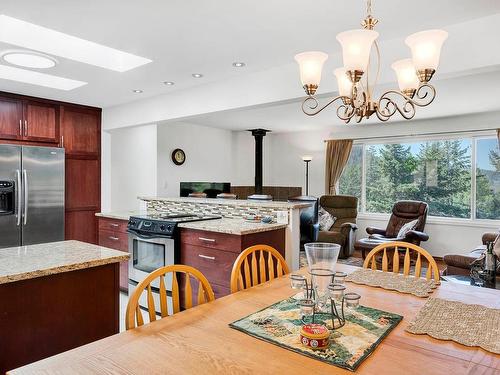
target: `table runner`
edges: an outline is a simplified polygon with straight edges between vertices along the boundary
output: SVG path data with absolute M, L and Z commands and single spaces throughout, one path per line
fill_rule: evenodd
M 302 323 L 299 309 L 295 298 L 288 298 L 230 324 L 230 327 L 281 347 L 333 365 L 353 371 L 372 353 L 385 336 L 402 320 L 403 316 L 363 306 L 359 306 L 356 310 L 346 310 L 346 325 L 333 331 L 330 336 L 330 346 L 325 350 L 312 350 L 301 345 L 299 336 Z M 315 323 L 322 323 L 331 328 L 331 320 L 327 314 L 317 314 Z
M 353 272 L 347 276 L 346 281 L 369 286 L 378 287 L 389 290 L 394 290 L 403 293 L 415 295 L 415 296 L 424 298 L 429 296 L 437 286 L 433 280 L 428 280 L 424 278 L 419 278 L 412 276 L 405 276 L 401 274 L 390 272 L 377 271 L 363 268 Z
M 475 304 L 468 304 L 460 302 L 437 298 L 430 298 L 420 310 L 415 318 L 409 325 L 406 330 L 413 334 L 426 334 L 434 338 L 441 340 L 451 340 L 469 347 L 480 347 L 493 353 L 500 354 L 500 309 L 495 309 Z

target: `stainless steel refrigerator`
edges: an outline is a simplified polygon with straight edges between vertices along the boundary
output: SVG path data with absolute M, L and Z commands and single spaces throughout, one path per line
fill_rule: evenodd
M 64 240 L 64 208 L 65 164 L 64 149 L 60 148 L 7 145 L 0 145 L 0 248 L 49 242 Z

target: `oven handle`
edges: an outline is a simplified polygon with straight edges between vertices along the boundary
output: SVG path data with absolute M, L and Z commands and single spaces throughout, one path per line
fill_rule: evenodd
M 173 238 L 170 236 L 163 235 L 157 234 L 151 235 L 147 235 L 139 233 L 137 231 L 129 229 L 127 229 L 127 232 L 141 239 L 145 239 L 145 240 L 157 238 Z

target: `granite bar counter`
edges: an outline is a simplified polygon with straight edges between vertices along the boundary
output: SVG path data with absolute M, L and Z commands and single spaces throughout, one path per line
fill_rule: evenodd
M 194 229 L 199 230 L 238 235 L 244 235 L 263 232 L 272 231 L 278 229 L 286 228 L 287 224 L 272 223 L 268 224 L 257 222 L 250 222 L 240 219 L 235 219 L 223 218 L 220 219 L 182 223 L 178 225 L 181 228 Z
M 118 333 L 119 329 L 119 263 L 129 259 L 129 254 L 103 247 L 76 241 L 57 242 L 0 249 L 0 340 L 2 348 L 0 355 L 0 373 L 91 342 Z

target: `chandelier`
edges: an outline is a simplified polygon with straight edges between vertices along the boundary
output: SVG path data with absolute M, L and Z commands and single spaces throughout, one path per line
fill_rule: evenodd
M 350 30 L 338 34 L 336 38 L 341 43 L 344 66 L 333 71 L 337 80 L 339 95 L 333 98 L 321 106 L 315 95 L 320 83 L 323 65 L 329 56 L 325 53 L 317 51 L 299 53 L 295 58 L 300 68 L 300 75 L 303 87 L 307 95 L 302 104 L 302 111 L 307 115 L 312 116 L 316 115 L 332 104 L 338 102 L 337 116 L 347 124 L 354 118 L 357 123 L 369 118 L 374 114 L 382 121 L 386 121 L 397 113 L 408 120 L 414 117 L 417 107 L 424 107 L 432 103 L 436 94 L 436 90 L 429 82 L 437 69 L 442 45 L 448 36 L 448 32 L 441 30 L 430 30 L 418 32 L 407 37 L 405 43 L 410 47 L 412 58 L 395 61 L 391 66 L 396 73 L 399 90 L 389 90 L 383 93 L 377 100 L 373 100 L 373 90 L 377 83 L 380 70 L 380 51 L 376 40 L 379 34 L 373 29 L 378 22 L 372 15 L 371 0 L 367 0 L 367 15 L 361 24 L 363 29 Z M 373 78 L 369 75 L 370 70 L 372 50 L 375 50 L 376 64 L 376 73 Z

